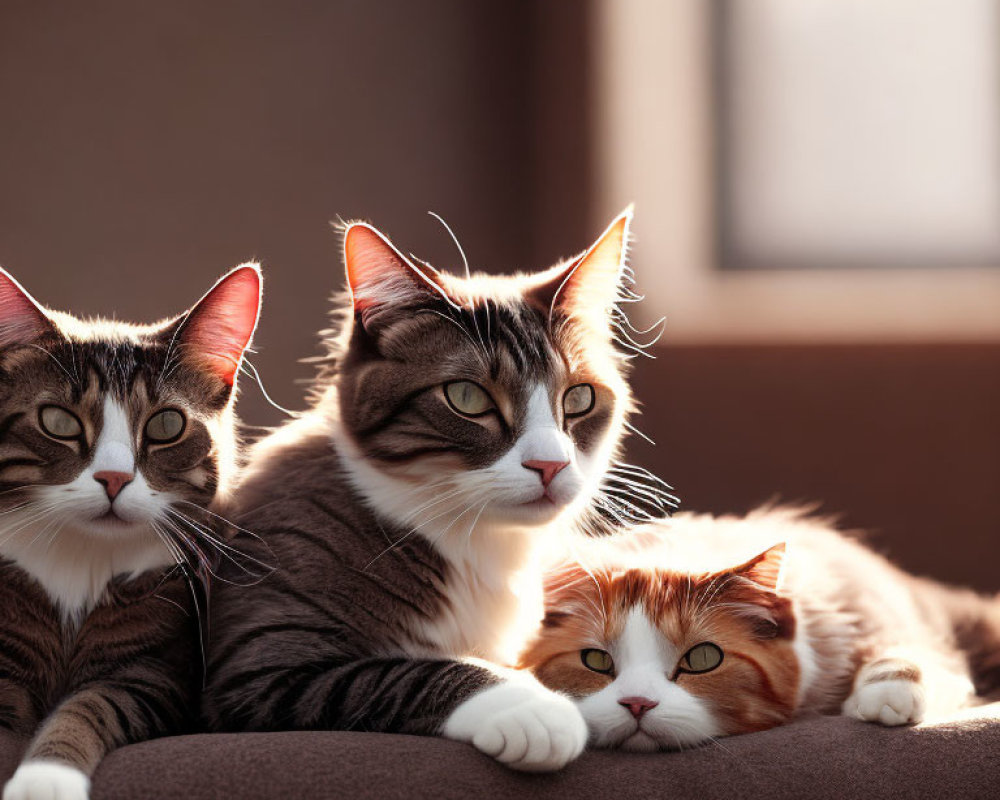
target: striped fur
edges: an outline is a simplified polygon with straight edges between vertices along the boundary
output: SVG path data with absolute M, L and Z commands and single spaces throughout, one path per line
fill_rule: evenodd
M 700 744 L 718 736 L 750 732 L 785 723 L 803 712 L 841 713 L 888 726 L 920 722 L 926 714 L 944 715 L 997 690 L 996 664 L 1000 662 L 1000 602 L 908 576 L 871 551 L 823 523 L 783 510 L 758 512 L 742 519 L 682 515 L 587 547 L 577 560 L 552 569 L 546 577 L 546 614 L 537 634 L 519 660 L 549 687 L 575 697 L 591 729 L 591 740 L 595 745 L 640 750 L 677 748 Z M 720 647 L 723 657 L 716 668 L 697 675 L 684 668 L 684 654 L 705 641 Z M 606 652 L 614 666 L 606 674 L 587 667 L 581 654 L 590 648 Z M 636 719 L 632 707 L 640 696 L 653 704 Z
M 205 537 L 208 508 L 228 491 L 233 474 L 236 443 L 232 408 L 236 370 L 256 323 L 260 277 L 255 265 L 235 269 L 184 316 L 157 325 L 139 326 L 98 320 L 84 321 L 40 307 L 8 274 L 0 270 L 0 609 L 0 726 L 32 739 L 20 768 L 4 789 L 5 800 L 39 797 L 76 797 L 86 793 L 90 774 L 107 752 L 124 744 L 183 730 L 191 723 L 202 670 L 199 618 L 202 588 L 192 578 L 210 564 L 212 540 Z M 151 422 L 165 411 L 184 421 L 179 431 L 161 435 Z
M 500 665 L 515 655 L 517 637 L 541 615 L 533 554 L 563 528 L 577 526 L 590 510 L 618 447 L 632 403 L 625 377 L 627 362 L 612 328 L 625 271 L 628 212 L 585 254 L 535 276 L 458 278 L 407 258 L 373 227 L 357 222 L 344 233 L 349 290 L 327 343 L 310 411 L 257 444 L 237 494 L 238 524 L 260 538 L 237 538 L 252 554 L 270 548 L 281 567 L 253 591 L 222 584 L 213 599 L 209 678 L 204 706 L 209 726 L 218 730 L 325 728 L 389 731 L 477 739 L 474 729 L 521 705 L 570 730 L 552 739 L 571 743 L 564 751 L 529 747 L 519 757 L 482 745 L 491 755 L 525 769 L 553 769 L 575 755 L 582 723 L 571 707 L 524 676 L 507 703 L 486 689 L 510 683 Z M 469 416 L 455 408 L 446 391 L 453 381 L 472 381 L 489 395 L 490 409 Z M 593 388 L 593 404 L 574 415 L 564 412 L 566 392 L 583 383 Z M 537 461 L 562 465 L 547 485 Z M 482 714 L 455 714 L 480 695 Z M 478 742 L 496 741 L 487 731 Z

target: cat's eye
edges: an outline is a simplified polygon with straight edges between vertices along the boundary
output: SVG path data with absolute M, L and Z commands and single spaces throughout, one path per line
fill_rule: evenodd
M 43 431 L 52 438 L 63 440 L 71 440 L 79 438 L 83 433 L 83 427 L 79 419 L 71 412 L 58 406 L 46 405 L 39 410 L 39 424 Z
M 182 413 L 174 409 L 165 409 L 155 414 L 146 422 L 145 432 L 146 438 L 151 442 L 159 444 L 171 443 L 179 438 L 185 429 L 185 419 Z
M 605 674 L 609 674 L 613 671 L 614 667 L 613 659 L 609 653 L 602 650 L 590 648 L 582 650 L 580 654 L 582 663 L 589 669 L 593 671 Z
M 682 658 L 679 671 L 694 674 L 710 672 L 718 667 L 723 662 L 723 651 L 716 644 L 709 642 L 703 642 L 692 647 Z
M 463 416 L 476 417 L 485 414 L 494 408 L 494 403 L 487 391 L 477 384 L 471 381 L 462 380 L 450 382 L 444 385 L 445 396 L 452 409 Z
M 563 407 L 564 415 L 569 418 L 585 415 L 593 409 L 595 402 L 595 392 L 592 384 L 582 383 L 569 388 L 565 393 L 563 399 Z

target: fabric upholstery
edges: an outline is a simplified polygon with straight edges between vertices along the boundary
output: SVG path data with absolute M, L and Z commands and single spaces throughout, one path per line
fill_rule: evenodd
M 318 732 L 205 735 L 170 738 L 126 747 L 107 758 L 95 775 L 93 800 L 159 797 L 168 800 L 208 800 L 216 798 L 342 798 L 463 800 L 467 798 L 641 798 L 783 800 L 876 800 L 880 798 L 939 798 L 984 799 L 1000 797 L 1000 706 L 998 702 L 946 723 L 903 729 L 886 729 L 845 718 L 820 716 L 761 733 L 723 739 L 718 744 L 680 753 L 638 754 L 591 752 L 558 775 L 528 775 L 511 772 L 465 745 L 438 739 L 366 733 Z M 16 763 L 20 742 L 0 739 L 0 764 L 8 775 Z

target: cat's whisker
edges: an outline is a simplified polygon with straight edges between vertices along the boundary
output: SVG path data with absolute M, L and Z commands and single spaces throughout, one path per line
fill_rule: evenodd
M 52 352 L 37 344 L 33 343 L 29 343 L 29 347 L 33 348 L 45 354 L 66 376 L 73 385 L 78 385 L 78 381 L 76 377 L 74 377 L 56 357 Z
M 459 519 L 474 508 L 475 508 L 478 502 L 477 501 L 464 508 L 446 527 L 441 530 L 431 543 L 432 547 L 436 546 L 439 542 L 452 528 Z
M 400 518 L 401 523 L 406 524 L 439 503 L 446 501 L 465 491 L 463 487 L 457 487 L 424 503 L 416 509 L 408 514 Z
M 240 365 L 240 371 L 252 379 L 256 384 L 266 402 L 271 406 L 277 410 L 292 418 L 300 417 L 301 413 L 290 410 L 280 405 L 273 400 L 264 385 L 257 368 L 250 362 L 249 358 L 244 357 Z
M 615 320 L 610 324 L 617 332 L 615 339 L 619 344 L 637 355 L 656 360 L 655 356 L 647 351 L 647 345 L 637 342 L 631 337 L 628 331 L 622 324 Z
M 270 574 L 276 567 L 239 550 L 220 540 L 205 528 L 189 518 L 175 513 L 180 522 L 194 527 L 198 535 L 214 548 L 219 551 L 221 555 L 249 574 L 255 574 L 244 565 L 237 558 L 252 562 L 266 570 L 265 574 Z
M 252 531 L 237 524 L 225 517 L 205 507 L 193 502 L 180 499 L 173 502 L 175 512 L 180 510 L 175 507 L 181 505 L 187 506 L 198 512 L 206 514 L 225 525 L 254 539 L 262 545 L 268 547 L 261 537 Z
M 611 472 L 628 474 L 654 483 L 669 491 L 673 491 L 674 487 L 666 482 L 654 473 L 642 467 L 624 462 L 620 461 L 615 461 L 610 468 Z
M 166 531 L 159 526 L 156 520 L 151 520 L 149 524 L 177 565 L 184 565 L 186 562 L 183 555 L 178 546 Z
M 182 530 L 187 525 L 188 531 L 217 551 L 220 557 L 224 558 L 245 573 L 253 577 L 262 579 L 272 572 L 276 567 L 260 560 L 223 542 L 211 533 L 208 529 L 189 517 L 174 509 L 167 508 L 166 512 L 169 518 L 175 519 L 174 527 Z M 262 576 L 247 567 L 245 562 L 251 562 L 265 570 Z
M 573 537 L 569 537 L 568 546 L 574 561 L 579 564 L 585 573 L 592 582 L 598 595 L 599 602 L 594 602 L 592 598 L 586 598 L 597 613 L 598 620 L 604 620 L 607 616 L 607 607 L 601 584 L 596 575 L 587 562 L 589 561 L 585 556 L 581 557 L 580 552 L 577 547 L 577 543 Z
M 602 480 L 602 484 L 615 484 L 625 489 L 647 494 L 655 502 L 665 501 L 674 506 L 677 497 L 654 484 L 644 483 L 633 477 L 617 473 L 607 473 Z
M 484 502 L 474 518 L 466 533 L 466 539 L 467 545 L 471 545 L 473 533 L 483 513 L 489 504 L 489 500 Z
M 622 516 L 641 522 L 653 521 L 670 515 L 671 508 L 656 505 L 652 510 L 636 503 L 616 493 L 612 490 L 604 489 L 602 494 L 606 502 Z
M 197 590 L 194 584 L 193 578 L 197 577 L 197 573 L 192 577 L 191 568 L 179 546 L 168 533 L 160 528 L 156 521 L 151 521 L 151 525 L 180 568 L 192 599 L 197 624 L 199 651 L 201 663 L 202 676 L 207 675 L 207 657 L 205 645 L 205 636 L 203 616 Z
M 628 525 L 628 521 L 621 516 L 616 508 L 608 503 L 603 506 L 604 511 L 611 515 L 614 520 L 624 527 Z
M 191 552 L 195 559 L 197 566 L 193 567 L 203 582 L 207 580 L 207 576 L 231 585 L 240 585 L 220 575 L 213 566 L 212 561 L 207 554 L 192 537 L 185 535 L 185 531 L 172 521 L 167 519 L 160 519 L 161 524 L 165 526 L 167 530 L 172 531 L 187 550 Z
M 623 422 L 625 428 L 641 438 L 651 445 L 655 446 L 656 442 L 650 437 L 644 433 L 628 421 Z
M 487 364 L 488 360 L 483 350 L 483 344 L 481 338 L 478 343 L 472 336 L 472 335 L 464 325 L 453 317 L 451 317 L 435 309 L 423 309 L 418 313 L 429 313 L 437 316 L 449 322 L 459 329 L 468 340 L 473 347 L 476 354 L 482 363 Z
M 367 571 L 374 563 L 398 546 L 404 541 L 421 528 L 457 508 L 461 503 L 451 505 L 443 511 L 433 516 L 408 530 L 404 535 L 391 544 L 368 562 L 362 571 Z
M 633 480 L 613 475 L 607 475 L 604 480 L 609 483 L 617 485 L 634 494 L 645 498 L 651 503 L 663 509 L 676 507 L 679 501 L 675 496 L 652 487 L 642 485 Z
M 466 280 L 471 281 L 471 272 L 469 262 L 463 248 L 454 232 L 441 216 L 432 211 L 428 213 L 440 222 L 450 236 L 456 247 L 462 259 L 464 270 Z M 469 312 L 473 322 L 480 345 L 485 352 L 487 349 L 486 343 L 483 337 L 479 325 L 475 307 L 472 299 L 470 297 L 469 304 Z M 488 307 L 487 309 L 487 321 L 488 319 Z
M 43 520 L 50 514 L 54 513 L 55 509 L 50 506 L 44 506 L 40 508 L 34 508 L 25 518 L 17 520 L 17 524 L 13 527 L 4 531 L 2 538 L 0 538 L 0 545 L 5 544 L 33 525 Z

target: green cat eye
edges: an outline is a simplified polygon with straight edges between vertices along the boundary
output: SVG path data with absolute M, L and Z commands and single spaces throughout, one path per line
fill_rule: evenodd
M 679 671 L 694 674 L 709 672 L 717 668 L 723 662 L 723 651 L 716 645 L 710 642 L 703 642 L 692 647 L 683 657 Z
M 39 410 L 39 424 L 43 431 L 52 438 L 63 440 L 71 440 L 79 438 L 83 432 L 83 427 L 79 419 L 71 412 L 63 408 L 52 405 L 46 405 Z
M 445 396 L 450 406 L 459 414 L 470 417 L 481 416 L 494 408 L 494 404 L 492 399 L 485 389 L 471 381 L 462 380 L 445 383 L 444 388 Z
M 185 428 L 185 419 L 182 413 L 174 409 L 167 409 L 154 414 L 148 421 L 145 428 L 145 436 L 149 441 L 159 444 L 169 443 L 179 439 Z
M 593 409 L 595 402 L 595 393 L 593 385 L 582 383 L 569 388 L 565 393 L 563 399 L 563 410 L 566 418 L 581 416 L 588 413 Z
M 581 650 L 581 662 L 589 669 L 593 671 L 605 674 L 610 674 L 614 668 L 613 660 L 610 654 L 605 651 L 593 648 Z

